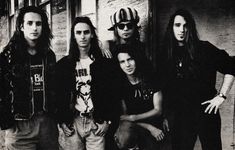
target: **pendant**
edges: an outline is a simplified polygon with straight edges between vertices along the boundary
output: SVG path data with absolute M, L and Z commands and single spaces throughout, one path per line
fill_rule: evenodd
M 179 62 L 179 67 L 182 67 L 182 61 Z

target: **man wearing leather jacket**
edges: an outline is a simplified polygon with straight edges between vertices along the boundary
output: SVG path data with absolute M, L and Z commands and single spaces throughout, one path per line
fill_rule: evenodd
M 55 111 L 53 83 L 54 69 L 56 61 L 55 54 L 50 48 L 50 41 L 52 37 L 51 31 L 49 27 L 47 15 L 44 11 L 37 7 L 29 6 L 21 9 L 16 22 L 16 30 L 9 42 L 0 55 L 0 126 L 2 130 L 6 130 L 5 143 L 6 148 L 10 150 L 16 149 L 23 150 L 21 149 L 34 150 L 38 149 L 47 150 L 58 150 L 58 130 L 55 122 L 52 116 Z

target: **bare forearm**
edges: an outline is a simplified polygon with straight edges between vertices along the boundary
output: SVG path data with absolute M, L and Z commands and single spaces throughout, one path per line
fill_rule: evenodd
M 153 117 L 156 117 L 161 115 L 161 111 L 160 111 L 156 109 L 153 109 L 149 111 L 144 113 L 135 115 L 135 119 L 136 121 L 145 119 Z
M 223 83 L 220 90 L 220 93 L 222 93 L 227 96 L 227 95 L 229 92 L 233 84 L 234 80 L 234 76 L 229 74 L 225 74 L 224 77 Z

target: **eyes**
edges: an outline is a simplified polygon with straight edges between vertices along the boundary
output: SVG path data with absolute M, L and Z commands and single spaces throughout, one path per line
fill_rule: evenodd
M 35 21 L 28 21 L 26 24 L 30 26 L 31 26 L 35 23 L 37 27 L 38 26 L 42 26 L 42 22 L 41 21 L 33 22 Z
M 174 22 L 174 26 L 177 27 L 184 26 L 182 27 L 187 28 L 187 24 L 175 23 Z
M 130 63 L 131 62 L 135 60 L 133 58 L 129 58 L 125 60 L 120 60 L 119 62 L 120 64 L 124 64 L 126 62 Z
M 83 33 L 85 35 L 87 35 L 91 33 L 90 30 L 81 31 L 77 30 L 79 31 L 75 31 L 75 34 L 81 35 Z

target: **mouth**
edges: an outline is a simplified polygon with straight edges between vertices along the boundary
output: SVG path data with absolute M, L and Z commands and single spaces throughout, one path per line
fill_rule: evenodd
M 131 34 L 129 33 L 123 33 L 124 36 L 129 36 Z
M 179 34 L 180 39 L 181 38 L 184 38 L 185 37 L 184 34 Z
M 132 72 L 133 69 L 126 69 L 127 72 Z
M 37 33 L 31 33 L 31 35 L 36 36 L 39 34 Z

